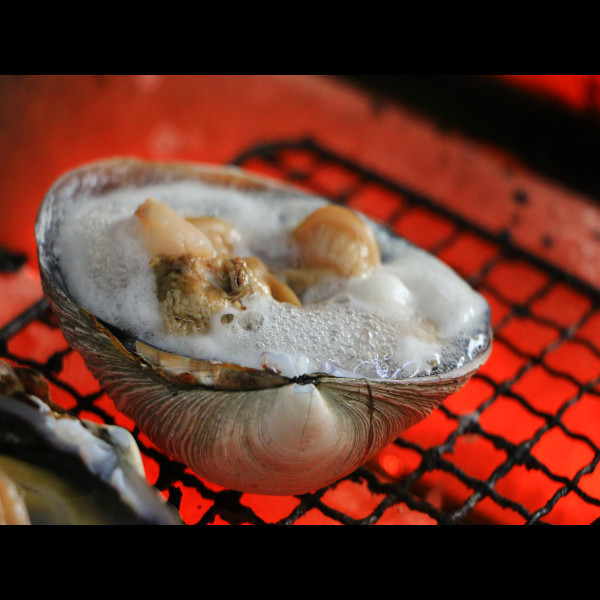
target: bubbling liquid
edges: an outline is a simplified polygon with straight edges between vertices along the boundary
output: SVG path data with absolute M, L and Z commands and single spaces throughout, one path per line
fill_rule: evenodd
M 243 236 L 234 253 L 238 256 L 258 256 L 273 271 L 293 265 L 297 251 L 288 234 L 303 218 L 327 202 L 317 198 L 280 198 L 229 189 L 215 189 L 199 182 L 188 181 L 113 191 L 101 197 L 87 199 L 62 217 L 55 248 L 68 289 L 77 302 L 101 319 L 151 345 L 189 357 L 234 363 L 253 368 L 271 368 L 289 377 L 321 372 L 343 376 L 398 379 L 439 374 L 458 368 L 474 359 L 488 345 L 488 307 L 484 299 L 442 262 L 371 223 L 382 254 L 382 264 L 367 278 L 331 279 L 311 287 L 303 294 L 301 307 L 275 301 L 270 296 L 258 295 L 244 299 L 244 310 L 229 308 L 213 316 L 209 332 L 183 336 L 166 332 L 160 315 L 154 273 L 149 265 L 150 257 L 142 242 L 139 221 L 132 215 L 149 196 L 163 201 L 184 217 L 215 216 L 237 227 Z

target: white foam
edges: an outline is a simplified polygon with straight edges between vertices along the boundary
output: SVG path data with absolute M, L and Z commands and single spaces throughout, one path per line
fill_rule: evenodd
M 442 262 L 377 228 L 383 263 L 370 278 L 331 282 L 307 291 L 302 308 L 274 301 L 266 296 L 248 300 L 245 311 L 228 310 L 235 318 L 224 324 L 216 314 L 210 333 L 184 337 L 165 333 L 159 313 L 154 275 L 149 265 L 149 257 L 140 240 L 137 219 L 132 216 L 136 208 L 150 196 L 167 203 L 184 216 L 210 215 L 222 218 L 237 227 L 243 235 L 236 253 L 240 256 L 258 255 L 271 269 L 289 265 L 296 253 L 288 235 L 289 230 L 325 201 L 320 199 L 280 201 L 276 198 L 206 187 L 199 183 L 183 182 L 113 192 L 100 198 L 89 198 L 63 218 L 55 247 L 70 290 L 79 303 L 104 320 L 166 350 L 198 358 L 209 358 L 261 369 L 266 364 L 290 376 L 316 372 L 353 373 L 367 377 L 407 377 L 440 372 L 456 361 L 460 362 L 481 331 L 482 316 L 487 310 L 486 302 Z

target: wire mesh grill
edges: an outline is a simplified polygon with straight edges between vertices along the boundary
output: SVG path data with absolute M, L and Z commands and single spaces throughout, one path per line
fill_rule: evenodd
M 79 355 L 68 348 L 44 301 L 36 302 L 0 330 L 0 356 L 38 369 L 49 381 L 53 399 L 79 417 L 124 426 L 134 433 L 142 452 L 149 482 L 160 490 L 188 525 L 217 524 L 591 524 L 600 522 L 600 405 L 599 292 L 512 246 L 509 235 L 495 238 L 415 192 L 330 152 L 309 139 L 253 147 L 233 161 L 237 165 L 301 185 L 305 189 L 361 211 L 442 259 L 485 296 L 491 306 L 495 340 L 491 358 L 469 383 L 421 423 L 406 432 L 368 464 L 338 482 L 313 493 L 287 497 L 268 497 L 231 491 L 198 478 L 186 467 L 167 458 L 118 411 L 86 370 Z M 0 266 L 3 270 L 18 270 L 22 263 L 5 256 Z

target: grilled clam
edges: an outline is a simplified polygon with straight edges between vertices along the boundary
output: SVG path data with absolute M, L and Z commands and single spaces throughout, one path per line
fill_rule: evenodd
M 449 395 L 458 390 L 488 357 L 491 346 L 489 309 L 484 299 L 441 262 L 358 214 L 291 187 L 230 167 L 154 163 L 121 158 L 88 165 L 66 174 L 49 190 L 40 209 L 36 227 L 41 282 L 69 344 L 81 353 L 88 367 L 117 405 L 165 453 L 190 467 L 200 476 L 231 489 L 274 495 L 304 493 L 331 483 L 356 469 L 410 426 L 423 419 Z
M 126 430 L 118 426 L 98 424 L 73 417 L 52 403 L 45 379 L 35 371 L 0 360 L 0 524 L 17 525 L 38 524 L 180 524 L 177 515 L 145 480 L 141 457 L 133 436 Z

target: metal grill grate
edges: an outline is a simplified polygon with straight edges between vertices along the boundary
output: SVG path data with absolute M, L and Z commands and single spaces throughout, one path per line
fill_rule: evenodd
M 451 397 L 425 421 L 407 431 L 373 461 L 337 483 L 310 494 L 294 497 L 265 497 L 226 490 L 198 478 L 186 468 L 162 455 L 113 405 L 84 368 L 79 356 L 68 349 L 42 300 L 0 330 L 0 356 L 38 369 L 48 378 L 55 401 L 82 417 L 125 426 L 134 433 L 142 450 L 148 478 L 180 512 L 184 522 L 190 525 L 229 523 L 270 524 L 453 524 L 486 523 L 519 524 L 590 524 L 600 522 L 600 426 L 600 351 L 595 340 L 600 338 L 599 292 L 510 245 L 510 235 L 494 238 L 461 218 L 435 205 L 433 201 L 327 151 L 310 140 L 254 146 L 233 161 L 237 165 L 301 185 L 311 191 L 364 212 L 445 261 L 486 297 L 492 309 L 495 343 L 491 358 L 463 390 Z

